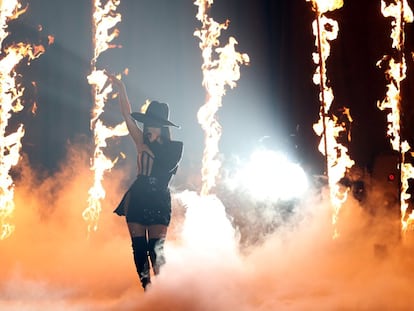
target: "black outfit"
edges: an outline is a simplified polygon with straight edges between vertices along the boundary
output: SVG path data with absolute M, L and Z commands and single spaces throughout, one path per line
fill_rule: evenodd
M 169 225 L 171 214 L 171 202 L 170 191 L 168 185 L 172 177 L 176 172 L 182 153 L 183 146 L 182 142 L 172 141 L 161 144 L 155 142 L 148 145 L 153 153 L 154 157 L 143 151 L 140 161 L 141 173 L 130 187 L 123 197 L 120 203 L 114 212 L 121 216 L 126 216 L 127 222 L 134 222 L 146 225 L 152 225 L 156 224 Z
M 143 151 L 139 160 L 140 173 L 123 197 L 120 203 L 113 212 L 121 216 L 126 216 L 127 222 L 132 222 L 144 225 L 154 225 L 159 224 L 168 226 L 171 218 L 171 199 L 169 187 L 169 183 L 173 175 L 176 173 L 178 165 L 182 155 L 183 146 L 182 142 L 174 141 L 169 141 L 162 144 L 155 142 L 147 145 L 153 153 L 154 157 Z M 151 239 L 148 241 L 146 237 L 132 237 L 132 245 L 135 263 L 140 280 L 144 289 L 150 282 L 150 277 L 148 255 L 149 254 L 155 275 L 159 273 L 159 268 L 165 261 L 163 250 L 164 239 Z

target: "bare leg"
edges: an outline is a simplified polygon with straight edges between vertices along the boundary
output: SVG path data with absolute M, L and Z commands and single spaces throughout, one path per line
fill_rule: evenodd
M 155 275 L 159 274 L 161 265 L 165 264 L 164 245 L 168 227 L 164 225 L 152 225 L 148 227 L 148 239 L 149 253 L 153 269 Z

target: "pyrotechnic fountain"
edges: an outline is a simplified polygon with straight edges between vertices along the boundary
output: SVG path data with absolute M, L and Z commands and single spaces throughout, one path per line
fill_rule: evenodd
M 92 117 L 90 126 L 94 135 L 95 148 L 93 158 L 91 158 L 91 169 L 94 173 L 94 181 L 93 186 L 89 189 L 88 206 L 82 213 L 83 218 L 88 222 L 88 232 L 97 230 L 99 216 L 101 211 L 101 202 L 105 197 L 105 190 L 102 184 L 105 172 L 110 171 L 118 159 L 110 160 L 104 153 L 104 149 L 107 145 L 107 139 L 116 136 L 128 135 L 126 126 L 124 122 L 114 127 L 106 126 L 101 118 L 104 111 L 106 101 L 112 90 L 111 84 L 107 83 L 107 76 L 104 71 L 96 69 L 96 62 L 101 53 L 114 46 L 110 44 L 114 38 L 118 36 L 118 30 L 113 28 L 121 21 L 121 15 L 115 11 L 120 2 L 119 0 L 108 0 L 104 6 L 100 0 L 93 0 L 93 25 L 94 55 L 91 61 L 91 72 L 88 78 L 88 82 L 92 87 L 92 93 L 94 105 L 92 113 Z
M 202 184 L 201 195 L 207 195 L 215 185 L 221 164 L 217 157 L 219 150 L 219 142 L 221 135 L 221 126 L 216 118 L 216 113 L 222 104 L 222 98 L 225 94 L 226 90 L 226 85 L 233 89 L 236 85 L 236 81 L 240 78 L 240 65 L 249 63 L 249 58 L 247 54 L 238 53 L 235 49 L 237 42 L 235 38 L 230 37 L 228 43 L 223 47 L 219 47 L 219 39 L 222 30 L 227 29 L 229 21 L 220 24 L 208 15 L 208 10 L 213 3 L 213 0 L 198 0 L 193 3 L 198 6 L 197 18 L 202 24 L 202 28 L 198 30 L 193 34 L 200 39 L 199 46 L 202 52 L 203 63 L 202 65 L 203 79 L 202 83 L 206 90 L 206 103 L 199 109 L 197 117 L 205 134 L 205 147 L 203 156 L 202 175 Z M 214 59 L 216 54 L 219 59 Z
M 9 133 L 8 122 L 13 115 L 23 110 L 21 98 L 25 89 L 16 79 L 19 75 L 15 70 L 16 66 L 24 59 L 32 60 L 40 56 L 44 51 L 44 46 L 19 42 L 6 47 L 2 46 L 3 57 L 0 61 L 0 135 L 0 239 L 4 239 L 11 235 L 14 229 L 13 225 L 8 223 L 8 219 L 13 215 L 14 207 L 14 182 L 9 173 L 13 166 L 17 165 L 20 159 L 20 150 L 22 146 L 21 141 L 25 133 L 24 127 L 21 123 L 15 132 Z M 0 1 L 0 44 L 3 44 L 5 39 L 9 34 L 7 31 L 9 21 L 19 18 L 20 15 L 25 13 L 28 8 L 22 8 L 20 2 L 16 0 Z
M 393 3 L 388 4 L 382 0 L 381 3 L 381 10 L 384 17 L 392 17 L 392 30 L 390 36 L 392 40 L 392 47 L 396 56 L 385 56 L 376 65 L 381 66 L 385 63 L 389 66 L 386 71 L 386 75 L 388 82 L 386 96 L 381 102 L 378 102 L 378 109 L 388 111 L 387 117 L 388 125 L 387 136 L 389 137 L 392 148 L 400 154 L 400 164 L 399 162 L 401 190 L 400 197 L 401 218 L 402 230 L 405 231 L 411 226 L 414 219 L 414 214 L 407 215 L 408 200 L 411 196 L 407 191 L 409 187 L 408 180 L 414 178 L 414 167 L 408 161 L 407 156 L 412 153 L 412 149 L 407 140 L 403 140 L 401 136 L 401 105 L 402 101 L 401 90 L 402 81 L 406 79 L 406 74 L 407 68 L 405 50 L 405 23 L 412 23 L 414 18 L 413 13 L 406 0 L 398 0 Z
M 330 44 L 329 42 L 336 39 L 339 31 L 338 22 L 330 18 L 326 17 L 326 13 L 340 8 L 344 5 L 342 0 L 306 0 L 311 2 L 316 15 L 313 25 L 313 33 L 315 37 L 315 45 L 318 51 L 313 54 L 313 60 L 317 67 L 313 77 L 313 82 L 320 87 L 319 97 L 320 105 L 319 121 L 314 126 L 314 131 L 320 136 L 322 136 L 319 146 L 319 151 L 325 156 L 326 166 L 326 170 L 325 174 L 327 175 L 331 202 L 333 210 L 332 222 L 334 226 L 334 239 L 339 234 L 336 227 L 340 208 L 347 198 L 348 189 L 342 190 L 338 184 L 339 180 L 345 175 L 346 171 L 354 165 L 354 161 L 348 156 L 348 148 L 340 143 L 337 139 L 342 131 L 346 131 L 345 125 L 338 121 L 338 117 L 330 110 L 334 97 L 332 88 L 328 84 L 326 61 L 330 54 Z M 352 122 L 348 109 L 344 109 L 346 110 L 349 122 Z
M 240 64 L 248 64 L 249 58 L 247 54 L 238 53 L 235 49 L 236 39 L 231 37 L 225 46 L 220 47 L 219 38 L 222 30 L 228 29 L 229 21 L 220 24 L 208 15 L 208 11 L 213 3 L 212 0 L 198 0 L 193 3 L 199 8 L 196 17 L 202 24 L 202 28 L 194 31 L 194 35 L 200 39 L 199 47 L 201 48 L 203 63 L 201 67 L 203 75 L 202 85 L 206 88 L 206 101 L 199 110 L 197 115 L 198 121 L 204 131 L 205 141 L 201 172 L 202 184 L 200 194 L 189 192 L 185 192 L 178 195 L 187 208 L 182 237 L 189 247 L 198 249 L 204 253 L 216 253 L 225 252 L 229 258 L 235 255 L 235 232 L 227 217 L 224 205 L 212 192 L 220 171 L 221 163 L 218 158 L 219 150 L 219 142 L 221 135 L 221 126 L 216 118 L 216 113 L 222 105 L 222 98 L 226 92 L 226 87 L 234 88 L 240 76 Z M 215 230 L 213 232 L 210 226 L 214 223 Z

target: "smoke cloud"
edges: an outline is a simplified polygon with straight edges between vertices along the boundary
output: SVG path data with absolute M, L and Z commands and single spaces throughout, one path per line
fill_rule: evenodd
M 212 310 L 270 311 L 279 310 L 409 310 L 414 301 L 411 294 L 411 281 L 414 275 L 410 268 L 413 264 L 410 236 L 400 237 L 398 214 L 383 211 L 374 213 L 351 197 L 342 209 L 338 223 L 339 239 L 332 239 L 333 230 L 329 200 L 326 189 L 313 189 L 306 198 L 298 202 L 289 217 L 281 216 L 276 205 L 258 204 L 238 194 L 223 190 L 215 196 L 203 197 L 192 191 L 175 192 L 173 198 L 173 218 L 166 245 L 167 263 L 146 293 L 141 289 L 133 262 L 129 236 L 123 219 L 111 213 L 131 180 L 125 169 L 114 169 L 104 181 L 107 193 L 97 231 L 87 234 L 87 226 L 81 215 L 86 206 L 88 189 L 92 183 L 92 174 L 89 168 L 89 158 L 80 146 L 74 146 L 60 171 L 51 176 L 41 177 L 23 161 L 17 174 L 15 198 L 16 205 L 13 222 L 17 228 L 11 237 L 0 242 L 0 310 L 13 310 Z M 373 208 L 381 203 L 379 191 L 370 193 L 371 201 L 366 204 Z

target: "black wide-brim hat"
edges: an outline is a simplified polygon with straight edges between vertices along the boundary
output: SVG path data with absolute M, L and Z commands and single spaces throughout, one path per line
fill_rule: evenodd
M 146 110 L 145 113 L 135 112 L 131 113 L 131 116 L 137 121 L 142 123 L 146 126 L 160 127 L 173 126 L 179 128 L 179 126 L 175 124 L 168 120 L 169 118 L 169 108 L 168 104 L 155 101 L 151 101 Z

